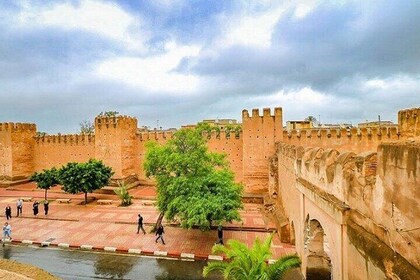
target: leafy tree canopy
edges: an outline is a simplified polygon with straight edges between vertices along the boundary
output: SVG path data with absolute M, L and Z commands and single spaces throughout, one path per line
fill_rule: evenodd
M 257 238 L 251 248 L 248 248 L 247 245 L 235 240 L 229 240 L 227 243 L 227 247 L 218 244 L 213 247 L 213 253 L 224 253 L 229 260 L 229 262 L 210 262 L 203 270 L 203 274 L 206 278 L 210 272 L 222 272 L 224 279 L 241 280 L 277 280 L 282 279 L 286 271 L 290 269 L 300 267 L 301 262 L 298 256 L 294 255 L 285 256 L 277 260 L 274 264 L 268 265 L 268 260 L 271 256 L 271 246 L 273 235 L 272 233 L 263 243 Z
M 120 113 L 116 111 L 104 111 L 106 112 L 102 112 L 97 116 L 104 117 L 113 117 L 118 115 Z
M 113 174 L 112 168 L 104 165 L 102 161 L 91 159 L 85 163 L 81 163 L 71 162 L 64 166 L 58 171 L 59 175 L 60 181 L 63 186 L 63 191 L 73 194 L 81 193 L 81 192 L 85 193 L 85 205 L 87 202 L 87 193 L 91 193 L 95 190 L 99 189 L 109 184 L 110 179 Z
M 60 183 L 59 180 L 58 175 L 58 171 L 55 167 L 52 168 L 48 170 L 44 169 L 43 171 L 38 173 L 36 172 L 32 175 L 30 179 L 36 182 L 37 182 L 37 188 L 44 189 L 45 191 L 45 200 L 47 200 L 47 191 L 52 187 Z
M 240 220 L 239 210 L 242 206 L 241 200 L 242 186 L 234 182 L 234 176 L 227 163 L 225 155 L 209 152 L 199 129 L 181 129 L 175 133 L 173 138 L 168 141 L 166 145 L 160 145 L 154 142 L 147 143 L 147 151 L 144 166 L 147 176 L 153 176 L 157 183 L 157 205 L 160 211 L 170 220 L 178 219 L 183 227 L 190 228 L 195 225 L 203 229 L 209 229 L 212 223 L 220 223 L 224 221 Z

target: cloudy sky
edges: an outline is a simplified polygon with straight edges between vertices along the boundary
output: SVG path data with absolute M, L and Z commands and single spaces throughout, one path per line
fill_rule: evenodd
M 137 117 L 140 125 L 170 127 L 177 127 L 210 118 L 234 118 L 240 120 L 242 109 L 283 107 L 285 120 L 302 119 L 309 115 L 320 116 L 322 122 L 357 122 L 376 119 L 379 113 L 384 120 L 396 120 L 396 112 L 401 108 L 420 107 L 420 1 L 411 0 L 381 1 L 296 1 L 240 0 L 236 1 L 182 0 L 109 0 L 29 1 L 1 0 L 0 5 L 0 122 L 35 122 L 39 130 L 51 133 L 76 133 L 82 120 L 91 120 L 102 111 L 114 111 Z

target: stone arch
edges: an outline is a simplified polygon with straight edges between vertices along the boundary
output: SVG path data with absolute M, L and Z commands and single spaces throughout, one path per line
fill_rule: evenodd
M 305 226 L 305 234 L 304 232 L 305 240 L 305 253 L 304 258 L 306 258 L 306 280 L 332 280 L 332 267 L 330 255 L 330 248 L 329 243 L 323 228 L 319 221 L 315 219 L 310 219 L 309 215 L 307 215 Z

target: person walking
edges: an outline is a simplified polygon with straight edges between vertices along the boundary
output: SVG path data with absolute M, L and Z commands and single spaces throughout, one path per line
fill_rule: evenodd
M 160 238 L 163 244 L 164 246 L 165 244 L 163 237 L 164 229 L 162 224 L 161 223 L 156 231 L 156 235 L 158 235 L 158 236 L 155 241 L 157 244 L 157 242 Z
M 33 204 L 33 212 L 34 216 L 37 216 L 39 211 L 39 202 L 37 201 L 36 200 Z
M 9 204 L 8 204 L 5 209 L 5 215 L 7 220 L 11 219 L 12 217 L 11 208 Z
M 6 221 L 3 227 L 3 241 L 5 241 L 7 236 L 8 239 L 9 237 L 9 240 L 12 240 L 11 233 L 11 227 L 9 223 L 7 222 Z
M 140 213 L 139 215 L 138 213 L 138 227 L 137 234 L 139 234 L 139 231 L 142 230 L 143 234 L 146 234 L 146 232 L 143 227 L 143 218 Z
M 44 209 L 45 215 L 48 215 L 49 207 L 49 201 L 48 200 L 44 200 L 44 204 L 42 205 L 44 205 Z
M 217 230 L 218 240 L 216 244 L 220 244 L 224 245 L 223 238 L 223 230 L 222 225 L 219 225 Z
M 23 201 L 20 197 L 17 201 L 16 206 L 17 204 L 17 216 L 18 218 L 20 214 L 22 216 Z

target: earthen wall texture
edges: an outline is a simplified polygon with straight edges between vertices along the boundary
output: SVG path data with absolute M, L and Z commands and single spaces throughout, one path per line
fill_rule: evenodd
M 163 146 L 168 140 L 172 138 L 173 134 L 172 132 L 142 132 L 136 135 L 137 146 L 136 155 L 137 162 L 136 167 L 136 173 L 140 179 L 144 180 L 147 179 L 145 173 L 143 166 L 147 149 L 145 144 L 150 141 L 155 142 Z
M 28 178 L 32 173 L 34 169 L 34 138 L 36 131 L 36 127 L 34 124 L 12 123 L 0 123 L 0 179 L 8 181 L 14 181 Z
M 216 133 L 210 134 L 207 143 L 209 151 L 214 152 L 221 153 L 225 153 L 229 162 L 231 170 L 235 173 L 235 182 L 242 182 L 243 178 L 242 168 L 243 162 L 243 142 L 242 133 L 236 136 L 233 132 L 228 137 L 224 131 L 222 131 L 218 136 Z
M 394 127 L 384 127 L 380 128 L 375 127 L 371 128 L 332 129 L 308 129 L 285 131 L 283 133 L 283 142 L 292 145 L 306 147 L 317 147 L 327 149 L 331 148 L 341 151 L 351 151 L 357 153 L 368 151 L 376 151 L 378 145 L 384 142 L 399 140 L 400 136 L 398 129 Z
M 402 141 L 390 142 L 379 145 L 377 152 L 365 152 L 357 154 L 352 152 L 341 152 L 331 149 L 298 147 L 286 144 L 278 144 L 279 187 L 286 214 L 292 219 L 296 219 L 294 211 L 307 212 L 311 217 L 315 209 L 309 211 L 307 202 L 300 211 L 295 200 L 291 195 L 296 192 L 296 184 L 292 181 L 297 178 L 301 178 L 325 192 L 326 200 L 339 201 L 348 208 L 348 220 L 362 227 L 363 233 L 353 234 L 348 241 L 349 255 L 346 259 L 350 260 L 347 267 L 352 267 L 352 258 L 365 258 L 355 262 L 368 263 L 369 271 L 362 272 L 369 276 L 394 273 L 405 280 L 404 275 L 411 275 L 420 268 L 420 260 L 417 249 L 420 245 L 420 236 L 417 229 L 420 212 L 418 204 L 420 197 L 418 190 L 420 169 L 420 141 L 416 139 Z M 379 250 L 365 244 L 369 234 L 373 236 L 383 248 L 387 246 L 388 250 Z M 297 239 L 302 238 L 302 232 L 295 231 L 297 248 L 299 243 Z M 389 250 L 402 257 L 398 259 L 389 257 Z M 322 226 L 334 228 L 334 223 L 328 223 Z M 335 223 L 336 230 L 342 227 L 339 223 Z M 343 246 L 342 251 L 347 255 L 347 249 Z M 363 248 L 369 248 L 368 252 L 362 252 Z M 354 252 L 355 248 L 360 251 L 358 255 Z M 316 205 L 321 208 L 321 203 Z M 328 219 L 321 217 L 324 221 Z
M 10 131 L 5 129 L 4 124 L 0 124 L 2 125 L 0 131 L 0 180 L 10 180 L 13 175 L 12 172 L 12 140 Z
M 268 183 L 269 171 L 268 167 L 270 162 L 270 158 L 275 152 L 275 142 L 282 139 L 282 112 L 281 108 L 275 108 L 274 115 L 271 114 L 270 109 L 265 108 L 261 117 L 258 109 L 253 109 L 251 117 L 246 109 L 242 113 L 242 125 L 243 147 L 243 164 L 242 168 L 243 172 L 243 181 L 246 187 L 246 192 L 253 193 L 263 193 L 268 191 Z
M 414 108 L 410 109 L 402 110 L 398 112 L 398 118 L 399 128 L 403 136 L 408 138 L 415 137 L 420 137 L 420 107 L 418 108 Z
M 97 117 L 95 120 L 95 158 L 103 161 L 104 163 L 112 168 L 114 172 L 114 178 L 117 179 L 124 178 L 135 174 L 138 162 L 136 158 L 137 144 L 136 138 L 137 126 L 137 119 L 124 116 L 119 116 L 117 117 Z
M 86 135 L 59 135 L 55 136 L 51 136 L 35 137 L 34 155 L 34 171 L 39 172 L 45 169 L 49 169 L 53 167 L 58 168 L 70 162 L 85 162 L 95 157 L 95 137 Z

